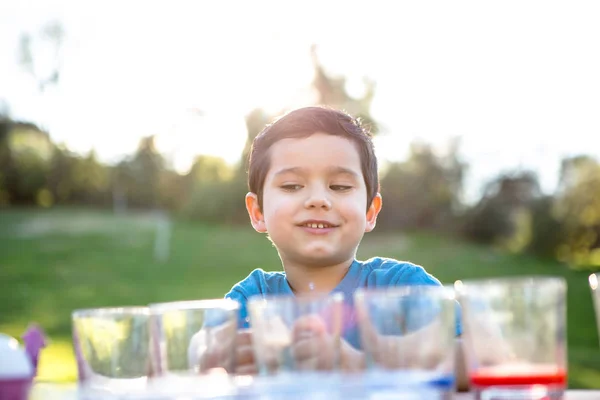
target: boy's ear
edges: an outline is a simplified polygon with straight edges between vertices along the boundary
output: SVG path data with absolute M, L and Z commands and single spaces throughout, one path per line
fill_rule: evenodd
M 246 208 L 250 217 L 252 226 L 257 232 L 262 233 L 266 233 L 267 231 L 266 226 L 263 215 L 260 209 L 257 194 L 250 192 L 246 194 L 245 200 Z
M 378 192 L 373 200 L 371 205 L 367 211 L 366 216 L 366 225 L 365 232 L 371 232 L 375 228 L 376 224 L 376 220 L 378 215 L 381 210 L 382 206 L 382 196 Z

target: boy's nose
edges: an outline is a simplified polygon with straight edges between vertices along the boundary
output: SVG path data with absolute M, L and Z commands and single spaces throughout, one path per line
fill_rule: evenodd
M 305 208 L 322 208 L 327 210 L 331 209 L 331 202 L 327 197 L 326 193 L 319 191 L 314 191 L 305 202 Z

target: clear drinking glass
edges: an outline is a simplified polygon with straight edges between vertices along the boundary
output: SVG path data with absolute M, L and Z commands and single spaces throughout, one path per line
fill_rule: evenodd
M 477 399 L 562 399 L 567 380 L 566 331 L 566 282 L 561 277 L 515 277 L 457 282 L 456 287 L 463 314 L 463 344 L 471 388 L 475 393 Z
M 213 398 L 230 395 L 234 389 L 229 374 L 233 372 L 235 367 L 235 345 L 238 322 L 239 304 L 235 301 L 228 299 L 211 299 L 209 300 L 179 301 L 173 302 L 150 304 L 151 348 L 153 370 L 154 374 L 149 386 L 152 393 L 170 396 Z
M 435 387 L 444 392 L 453 391 L 455 378 L 454 372 L 455 344 L 457 329 L 456 310 L 458 306 L 453 289 L 442 286 L 422 285 L 392 287 L 379 289 L 363 289 L 356 291 L 354 298 L 363 350 L 365 354 L 367 373 L 373 376 L 373 380 L 396 384 L 399 388 L 412 386 Z
M 209 372 L 233 372 L 235 359 L 235 343 L 237 328 L 239 304 L 229 299 L 183 301 L 153 304 L 149 305 L 151 318 L 152 351 L 153 369 L 156 376 L 173 375 L 197 375 Z
M 82 386 L 108 392 L 131 392 L 145 390 L 146 382 L 151 370 L 150 350 L 149 317 L 149 311 L 147 307 L 118 307 L 75 310 L 72 314 L 72 321 L 74 349 L 77 362 L 79 381 Z
M 316 295 L 307 297 L 281 296 L 254 297 L 249 300 L 248 307 L 252 331 L 252 336 L 256 363 L 260 374 L 268 375 L 291 372 L 335 371 L 339 369 L 340 357 L 340 343 L 343 319 L 343 294 L 338 293 L 325 296 Z

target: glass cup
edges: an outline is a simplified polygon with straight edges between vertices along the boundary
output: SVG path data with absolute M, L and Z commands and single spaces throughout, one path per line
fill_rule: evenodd
M 342 292 L 326 296 L 314 295 L 305 297 L 279 296 L 254 297 L 249 300 L 248 305 L 255 358 L 259 374 L 264 375 L 305 372 L 338 371 L 340 364 L 340 345 L 344 305 Z
M 229 299 L 212 299 L 206 300 L 182 301 L 150 304 L 151 345 L 152 363 L 154 375 L 151 384 L 154 393 L 161 393 L 185 395 L 197 394 L 198 389 L 204 395 L 225 395 L 230 388 L 231 384 L 228 374 L 233 372 L 235 367 L 235 345 L 238 322 L 239 303 Z
M 567 382 L 566 331 L 566 282 L 561 277 L 515 277 L 459 282 L 455 285 L 462 308 L 463 318 L 463 347 L 471 388 L 476 393 L 476 399 L 562 399 Z
M 74 310 L 72 314 L 73 341 L 78 370 L 78 376 L 81 386 L 90 389 L 115 393 L 132 392 L 144 390 L 151 368 L 150 352 L 149 311 L 147 307 L 118 307 Z
M 396 385 L 399 389 L 411 387 L 433 387 L 443 392 L 450 392 L 454 390 L 454 365 L 456 342 L 456 310 L 458 306 L 452 289 L 443 286 L 423 285 L 413 285 L 374 289 L 360 289 L 355 292 L 354 299 L 358 320 L 362 346 L 365 356 L 366 373 L 372 376 L 371 381 L 381 381 L 383 386 L 390 390 L 390 385 Z
M 600 282 L 600 273 L 596 273 L 589 276 L 589 283 L 592 294 L 593 302 L 595 313 L 596 322 L 597 322 L 598 335 L 600 338 L 600 286 L 599 288 Z

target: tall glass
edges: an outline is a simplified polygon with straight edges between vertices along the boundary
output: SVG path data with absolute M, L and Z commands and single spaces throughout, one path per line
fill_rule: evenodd
M 151 367 L 150 355 L 149 312 L 148 307 L 118 307 L 75 310 L 72 314 L 73 342 L 78 369 L 79 382 L 84 387 L 100 391 L 113 392 L 132 392 L 144 390 Z
M 527 399 L 562 399 L 567 380 L 566 329 L 566 282 L 561 277 L 515 277 L 457 282 L 456 287 L 463 314 L 463 347 L 469 375 L 471 388 L 476 394 L 476 399 L 508 399 L 512 398 Z
M 600 273 L 596 273 L 589 276 L 589 283 L 592 294 L 593 302 L 595 312 L 596 324 L 597 322 L 598 335 L 600 338 Z
M 384 382 L 388 380 L 400 388 L 415 385 L 437 387 L 440 391 L 449 393 L 454 390 L 454 380 L 455 341 L 457 329 L 456 309 L 458 305 L 455 298 L 453 289 L 441 286 L 422 286 L 414 285 L 375 289 L 358 290 L 354 295 L 363 350 L 365 354 L 367 373 Z
M 252 297 L 248 303 L 255 357 L 259 373 L 263 375 L 271 375 L 296 372 L 334 371 L 339 369 L 340 357 L 340 345 L 343 315 L 343 294 L 337 293 L 329 296 L 314 296 L 306 297 L 282 296 Z

